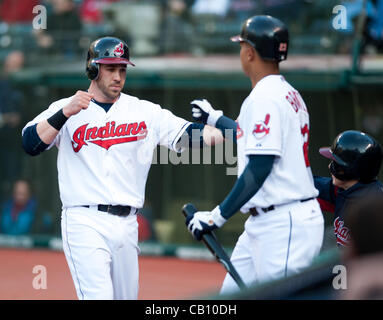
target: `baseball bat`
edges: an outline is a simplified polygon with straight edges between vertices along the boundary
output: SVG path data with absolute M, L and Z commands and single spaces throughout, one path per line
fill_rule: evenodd
M 231 276 L 235 282 L 236 282 L 240 289 L 244 289 L 247 287 L 243 281 L 240 276 L 231 262 L 229 257 L 218 241 L 214 233 L 211 231 L 202 236 L 201 240 L 213 255 L 216 259 L 219 262 L 223 265 L 226 270 Z M 193 215 L 197 210 L 193 204 L 189 203 L 183 206 L 182 211 L 184 216 Z

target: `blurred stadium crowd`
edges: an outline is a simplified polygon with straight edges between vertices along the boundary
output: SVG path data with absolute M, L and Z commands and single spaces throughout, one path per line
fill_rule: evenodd
M 238 32 L 244 19 L 255 14 L 269 14 L 281 18 L 289 27 L 292 37 L 291 51 L 298 53 L 348 53 L 350 49 L 350 42 L 355 31 L 355 22 L 363 7 L 363 0 L 208 0 L 1 0 L 0 5 L 0 61 L 4 61 L 7 54 L 14 50 L 21 50 L 28 53 L 26 63 L 40 61 L 42 55 L 48 55 L 50 59 L 74 59 L 79 55 L 83 55 L 91 40 L 100 36 L 112 34 L 125 39 L 132 48 L 133 56 L 182 53 L 201 54 L 235 52 L 236 48 L 229 43 L 228 37 Z M 383 9 L 383 0 L 367 0 L 367 19 L 365 25 L 365 38 L 369 45 L 369 50 L 374 52 L 382 50 Z M 347 10 L 347 29 L 331 32 L 334 6 L 343 4 Z M 32 29 L 32 21 L 38 15 L 32 11 L 36 5 L 43 5 L 47 11 L 47 29 L 37 30 Z

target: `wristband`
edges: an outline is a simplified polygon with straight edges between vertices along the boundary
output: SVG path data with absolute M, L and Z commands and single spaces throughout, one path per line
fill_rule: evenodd
M 54 128 L 59 131 L 63 126 L 68 119 L 63 113 L 63 109 L 61 109 L 58 111 L 53 115 L 49 118 L 47 120 L 50 125 Z

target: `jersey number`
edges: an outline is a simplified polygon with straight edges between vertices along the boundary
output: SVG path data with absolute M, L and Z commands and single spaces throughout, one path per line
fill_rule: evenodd
M 306 167 L 310 167 L 309 157 L 308 153 L 309 141 L 309 129 L 307 124 L 305 124 L 304 127 L 301 128 L 301 133 L 303 137 L 304 141 L 303 146 L 303 151 Z

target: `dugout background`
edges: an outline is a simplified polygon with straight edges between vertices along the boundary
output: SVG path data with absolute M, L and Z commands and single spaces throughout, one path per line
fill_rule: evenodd
M 330 145 L 337 134 L 348 129 L 364 130 L 383 142 L 383 80 L 383 62 L 379 50 L 359 50 L 365 44 L 361 38 L 363 31 L 349 25 L 347 30 L 336 30 L 332 27 L 333 9 L 340 1 L 330 0 L 306 1 L 291 0 L 279 1 L 256 1 L 257 5 L 245 12 L 233 11 L 222 17 L 205 14 L 176 17 L 172 15 L 166 1 L 153 1 L 118 1 L 103 8 L 104 22 L 96 25 L 84 24 L 82 30 L 54 34 L 55 39 L 76 42 L 74 47 L 65 47 L 72 52 L 40 52 L 34 42 L 30 23 L 4 25 L 0 20 L 0 56 L 1 62 L 11 50 L 21 50 L 27 57 L 26 67 L 12 77 L 12 83 L 24 93 L 24 101 L 22 107 L 22 125 L 48 107 L 51 102 L 74 94 L 76 90 L 87 89 L 89 83 L 84 74 L 86 49 L 90 41 L 104 35 L 111 34 L 125 38 L 131 48 L 131 59 L 137 67 L 128 69 L 125 92 L 159 104 L 179 116 L 191 120 L 189 102 L 196 98 L 207 98 L 215 108 L 222 109 L 227 116 L 234 118 L 238 115 L 241 103 L 251 90 L 250 82 L 242 73 L 239 61 L 239 47 L 228 40 L 230 36 L 238 33 L 243 19 L 254 14 L 271 14 L 281 18 L 288 24 L 291 36 L 288 61 L 281 63 L 282 74 L 302 95 L 310 113 L 311 121 L 309 153 L 313 174 L 328 175 L 328 161 L 317 153 L 320 147 Z M 195 243 L 186 229 L 181 211 L 182 204 L 193 201 L 199 209 L 209 210 L 215 207 L 225 196 L 234 184 L 235 176 L 226 175 L 226 169 L 234 166 L 222 164 L 214 165 L 190 164 L 186 165 L 156 164 L 151 167 L 147 183 L 145 209 L 156 233 L 156 241 L 162 243 L 187 244 Z M 33 235 L 60 236 L 60 222 L 61 206 L 58 189 L 55 148 L 34 158 L 27 156 L 21 148 L 21 127 L 20 136 L 7 137 L 17 145 L 20 164 L 19 176 L 30 180 L 40 205 L 32 232 Z M 237 214 L 216 234 L 225 246 L 232 247 L 242 230 L 246 215 Z M 152 50 L 137 46 L 137 39 L 152 40 Z M 365 17 L 361 11 L 348 21 L 359 22 L 364 26 Z M 135 11 L 141 19 L 132 27 L 129 23 L 129 17 L 134 19 Z M 10 195 L 10 187 L 2 189 L 2 201 Z M 44 219 L 49 215 L 53 224 L 47 229 Z M 326 224 L 330 226 L 332 219 L 331 214 L 325 214 Z M 78 9 L 83 1 L 76 1 Z M 155 19 L 159 14 L 160 22 Z
M 235 176 L 226 175 L 226 169 L 236 165 L 217 164 L 213 165 L 193 164 L 153 164 L 150 171 L 146 189 L 146 206 L 152 210 L 153 224 L 159 221 L 163 228 L 170 228 L 166 235 L 158 235 L 158 240 L 175 243 L 188 243 L 192 241 L 186 228 L 180 210 L 183 204 L 189 201 L 206 210 L 211 209 L 222 200 L 231 189 L 235 181 Z M 298 87 L 308 107 L 311 119 L 310 146 L 309 153 L 313 174 L 328 176 L 328 161 L 317 152 L 320 147 L 330 145 L 336 134 L 344 130 L 359 128 L 367 132 L 379 129 L 373 119 L 381 116 L 383 109 L 381 102 L 383 94 L 378 87 L 348 88 L 333 90 L 306 90 Z M 227 116 L 235 118 L 238 114 L 241 103 L 251 89 L 248 85 L 241 89 L 216 88 L 212 87 L 207 89 L 161 88 L 147 88 L 133 89 L 125 88 L 124 92 L 158 103 L 163 107 L 171 110 L 175 114 L 191 121 L 189 102 L 196 97 L 206 98 L 215 106 L 222 109 Z M 28 157 L 20 148 L 20 156 L 23 162 L 21 175 L 32 181 L 36 194 L 42 205 L 42 210 L 52 214 L 54 222 L 52 234 L 59 235 L 60 229 L 60 211 L 61 203 L 59 198 L 56 163 L 57 149 L 53 149 L 36 157 Z M 26 119 L 31 119 L 53 101 L 73 94 L 78 88 L 54 88 L 47 86 L 38 87 L 34 85 L 22 87 L 28 93 L 24 113 Z M 232 246 L 241 230 L 246 216 L 238 214 L 221 230 L 216 233 L 225 245 Z M 382 130 L 370 133 L 382 142 Z M 41 233 L 42 228 L 37 221 L 34 232 Z M 331 224 L 331 214 L 326 214 L 327 225 Z M 214 150 L 212 150 L 212 161 L 214 164 Z

